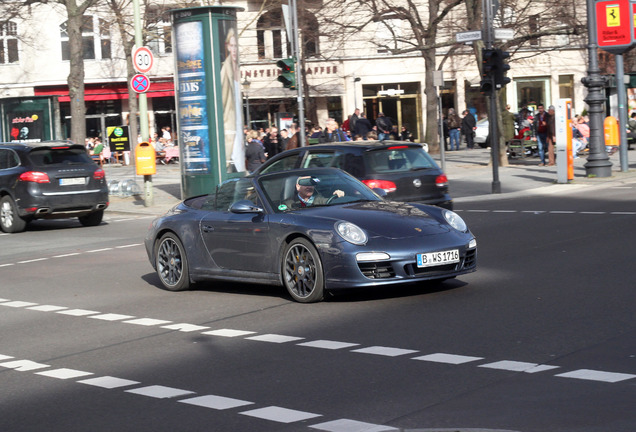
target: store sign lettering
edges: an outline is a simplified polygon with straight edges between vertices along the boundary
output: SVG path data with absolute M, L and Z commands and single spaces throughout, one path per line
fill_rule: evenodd
M 241 70 L 241 74 L 242 78 L 258 78 L 277 77 L 282 71 L 278 68 L 273 67 L 271 68 L 267 68 L 247 70 Z M 335 65 L 331 66 L 320 66 L 310 67 L 306 68 L 304 72 L 306 76 L 327 75 L 336 75 L 338 72 L 338 67 Z

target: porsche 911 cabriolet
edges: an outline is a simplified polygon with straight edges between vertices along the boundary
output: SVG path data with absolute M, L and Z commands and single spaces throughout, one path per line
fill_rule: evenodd
M 477 241 L 461 217 L 450 210 L 428 205 L 387 201 L 378 193 L 345 172 L 334 168 L 302 169 L 231 179 L 219 185 L 215 193 L 186 199 L 163 216 L 153 221 L 145 240 L 148 257 L 165 289 L 175 291 L 190 289 L 192 283 L 207 280 L 222 280 L 284 286 L 295 301 L 306 303 L 321 301 L 327 291 L 453 278 L 476 270 Z

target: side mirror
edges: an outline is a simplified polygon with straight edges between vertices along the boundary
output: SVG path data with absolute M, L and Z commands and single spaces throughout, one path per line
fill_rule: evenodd
M 380 188 L 373 188 L 372 190 L 378 195 L 383 198 L 387 196 L 387 192 L 384 189 Z
M 260 207 L 256 206 L 252 201 L 248 200 L 241 200 L 234 203 L 230 206 L 230 212 L 239 214 L 250 213 L 264 213 L 264 210 Z

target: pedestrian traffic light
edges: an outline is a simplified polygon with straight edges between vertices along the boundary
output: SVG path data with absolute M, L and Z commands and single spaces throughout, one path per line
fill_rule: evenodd
M 510 53 L 497 48 L 496 53 L 497 53 L 496 58 L 495 81 L 496 88 L 499 89 L 511 82 L 511 79 L 506 76 L 506 74 L 510 67 L 506 61 L 506 59 L 510 57 Z
M 281 82 L 285 88 L 296 89 L 296 81 L 295 66 L 296 60 L 293 56 L 289 58 L 283 59 L 277 61 L 277 66 L 282 70 L 277 79 L 277 80 Z

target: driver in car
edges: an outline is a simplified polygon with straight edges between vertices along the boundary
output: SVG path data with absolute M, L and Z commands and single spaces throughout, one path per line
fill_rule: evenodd
M 332 197 L 327 198 L 315 193 L 315 185 L 321 182 L 319 178 L 308 176 L 300 176 L 296 182 L 296 190 L 297 192 L 292 198 L 285 201 L 284 205 L 288 208 L 294 209 L 316 205 L 326 204 L 331 198 L 340 197 L 344 196 L 345 194 L 342 190 L 336 189 L 333 193 Z

